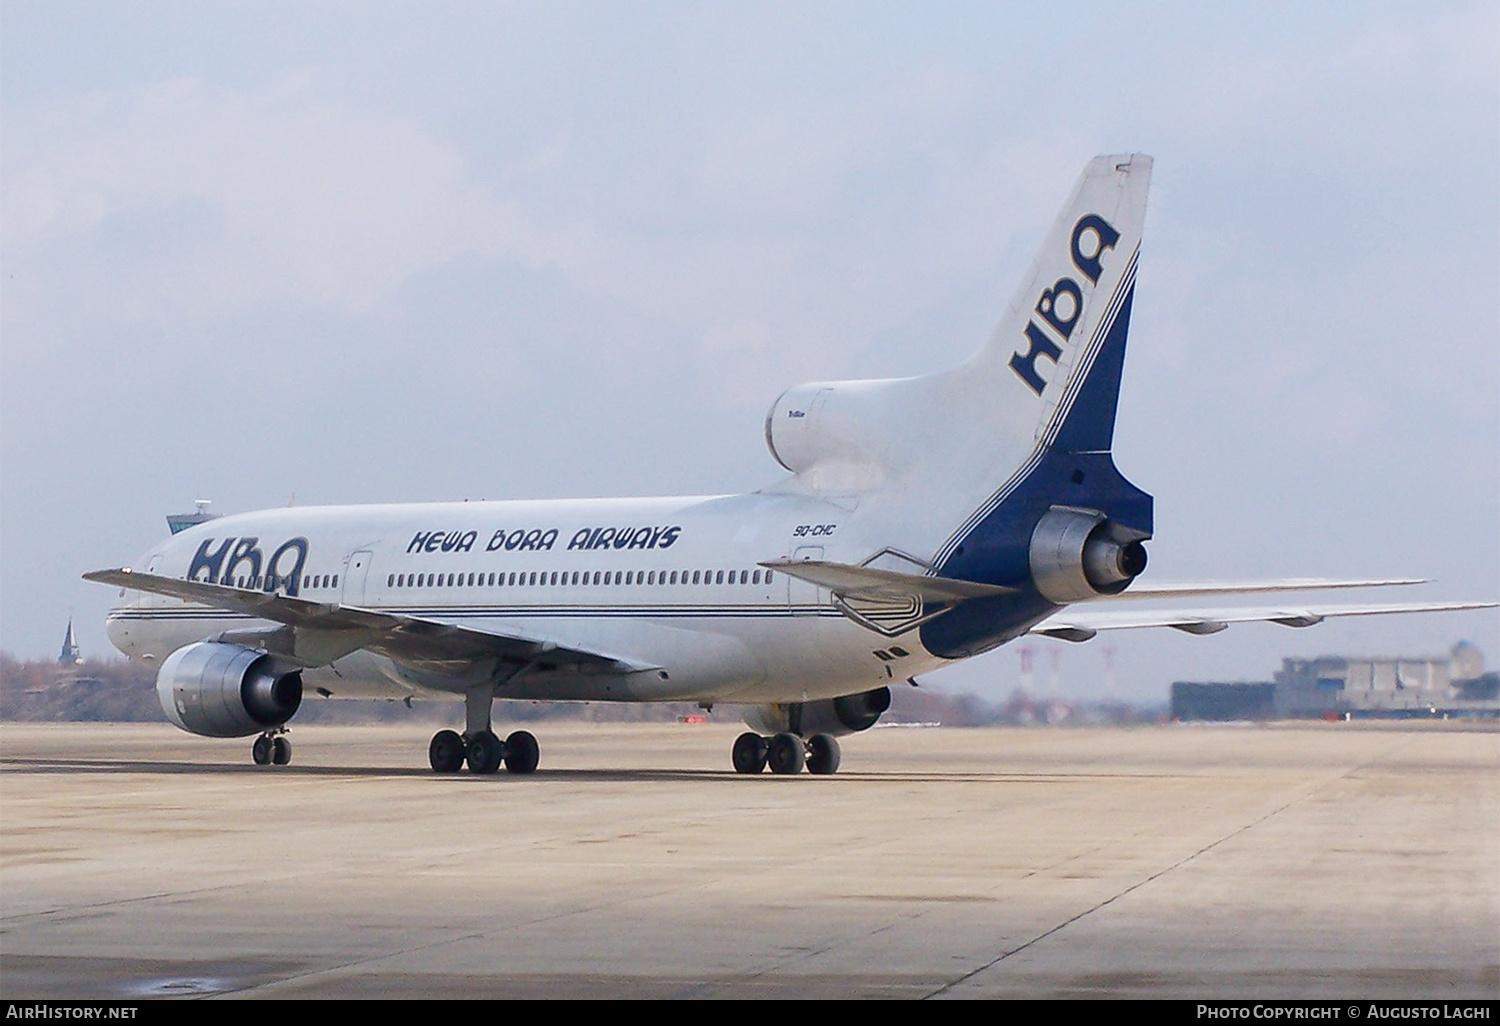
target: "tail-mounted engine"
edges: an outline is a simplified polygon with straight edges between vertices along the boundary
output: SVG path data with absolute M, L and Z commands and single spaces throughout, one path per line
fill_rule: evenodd
M 299 708 L 302 696 L 302 683 L 299 669 L 288 669 L 271 655 L 236 645 L 201 641 L 177 650 L 164 661 L 157 678 L 157 696 L 169 720 L 184 731 L 211 737 L 243 737 L 285 724 Z
M 744 720 L 751 728 L 767 735 L 790 733 L 806 738 L 819 734 L 840 736 L 869 729 L 891 705 L 890 688 L 882 687 L 870 691 L 829 699 L 798 703 L 786 703 L 748 707 L 744 713 Z
M 1037 590 L 1050 601 L 1061 605 L 1122 592 L 1145 568 L 1148 559 L 1142 542 L 1148 535 L 1112 521 L 1099 511 L 1054 505 L 1039 521 L 1032 534 L 1029 551 L 1030 568 Z

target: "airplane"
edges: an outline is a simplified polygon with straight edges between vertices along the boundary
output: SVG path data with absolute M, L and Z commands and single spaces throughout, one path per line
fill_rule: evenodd
M 892 687 L 1031 633 L 1082 642 L 1105 630 L 1162 627 L 1203 635 L 1251 620 L 1305 628 L 1328 617 L 1481 608 L 1494 602 L 1303 605 L 1283 597 L 1261 608 L 1121 608 L 1126 602 L 1407 584 L 1413 581 L 1293 579 L 1212 584 L 1139 585 L 1153 528 L 1153 499 L 1118 471 L 1111 449 L 1152 161 L 1139 153 L 1090 160 L 988 344 L 961 366 L 919 377 L 803 383 L 778 397 L 765 418 L 766 445 L 786 474 L 763 489 L 744 495 L 279 508 L 210 519 L 182 528 L 132 565 L 83 575 L 122 590 L 107 623 L 110 641 L 130 658 L 159 666 L 157 695 L 171 723 L 208 737 L 252 737 L 256 764 L 285 764 L 292 756 L 286 730 L 307 689 L 327 698 L 464 698 L 464 730 L 441 729 L 430 741 L 429 762 L 435 772 L 532 773 L 540 762 L 537 738 L 521 729 L 502 739 L 491 729 L 495 699 L 724 704 L 742 706 L 749 730 L 733 743 L 730 762 L 738 773 L 835 773 L 842 759 L 837 738 L 871 728 L 890 705 Z

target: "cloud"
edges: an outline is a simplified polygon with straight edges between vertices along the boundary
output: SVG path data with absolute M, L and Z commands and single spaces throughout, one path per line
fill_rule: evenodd
M 8 115 L 3 173 L 7 184 L 0 216 L 12 266 L 51 264 L 89 278 L 79 297 L 142 317 L 162 315 L 212 317 L 283 298 L 358 312 L 367 309 L 413 275 L 468 253 L 496 255 L 515 249 L 525 232 L 517 212 L 474 181 L 457 151 L 408 120 L 311 100 L 295 82 L 257 90 L 218 88 L 195 79 L 180 79 L 114 92 L 94 92 Z

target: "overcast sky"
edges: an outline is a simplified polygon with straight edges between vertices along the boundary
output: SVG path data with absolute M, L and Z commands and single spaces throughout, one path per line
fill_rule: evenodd
M 1143 151 L 1157 158 L 1115 444 L 1119 467 L 1158 501 L 1150 576 L 1162 580 L 1304 575 L 1415 575 L 1438 582 L 1384 598 L 1500 598 L 1500 4 L 1204 4 L 120 3 L 0 0 L 0 647 L 21 656 L 54 656 L 71 613 L 85 654 L 110 654 L 102 622 L 114 592 L 78 580 L 84 570 L 130 563 L 166 531 L 163 516 L 209 497 L 221 513 L 274 505 L 746 491 L 780 476 L 762 441 L 764 411 L 783 389 L 803 381 L 913 374 L 954 364 L 983 343 L 1084 162 L 1095 153 Z M 1284 655 L 1438 653 L 1467 637 L 1500 664 L 1500 614 L 1489 612 L 1336 622 L 1304 631 L 1249 625 L 1210 638 L 1128 631 L 1082 646 L 1036 642 L 1042 687 L 1058 649 L 1063 694 L 1098 694 L 1109 647 L 1119 694 L 1163 699 L 1172 679 L 1267 679 Z M 932 679 L 998 699 L 1017 683 L 1014 646 Z

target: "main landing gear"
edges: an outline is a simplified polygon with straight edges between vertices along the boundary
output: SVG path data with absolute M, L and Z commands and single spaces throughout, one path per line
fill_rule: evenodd
M 429 747 L 429 758 L 432 769 L 440 773 L 455 773 L 467 762 L 470 772 L 478 774 L 492 774 L 498 772 L 502 762 L 507 771 L 514 774 L 527 774 L 535 771 L 539 761 L 539 745 L 534 736 L 525 730 L 515 731 L 502 740 L 487 728 L 467 738 L 452 730 L 443 730 L 434 735 Z
M 466 732 L 462 735 L 452 730 L 443 730 L 434 735 L 429 746 L 429 761 L 433 770 L 440 773 L 455 773 L 466 763 L 473 774 L 495 774 L 502 764 L 511 774 L 528 774 L 534 772 L 539 762 L 539 746 L 534 736 L 525 730 L 512 732 L 503 741 L 491 730 L 492 685 L 488 683 L 471 688 L 465 695 Z
M 289 741 L 284 735 L 287 729 L 283 726 L 264 732 L 252 745 L 252 757 L 255 764 L 260 766 L 271 765 L 287 765 L 291 760 L 291 746 Z
M 825 775 L 835 773 L 840 765 L 840 750 L 835 738 L 825 734 L 817 734 L 805 740 L 793 733 L 779 733 L 768 738 L 752 732 L 746 732 L 737 739 L 732 750 L 732 760 L 736 772 L 747 774 L 759 773 L 768 767 L 776 774 L 797 774 L 806 768 L 811 774 Z

